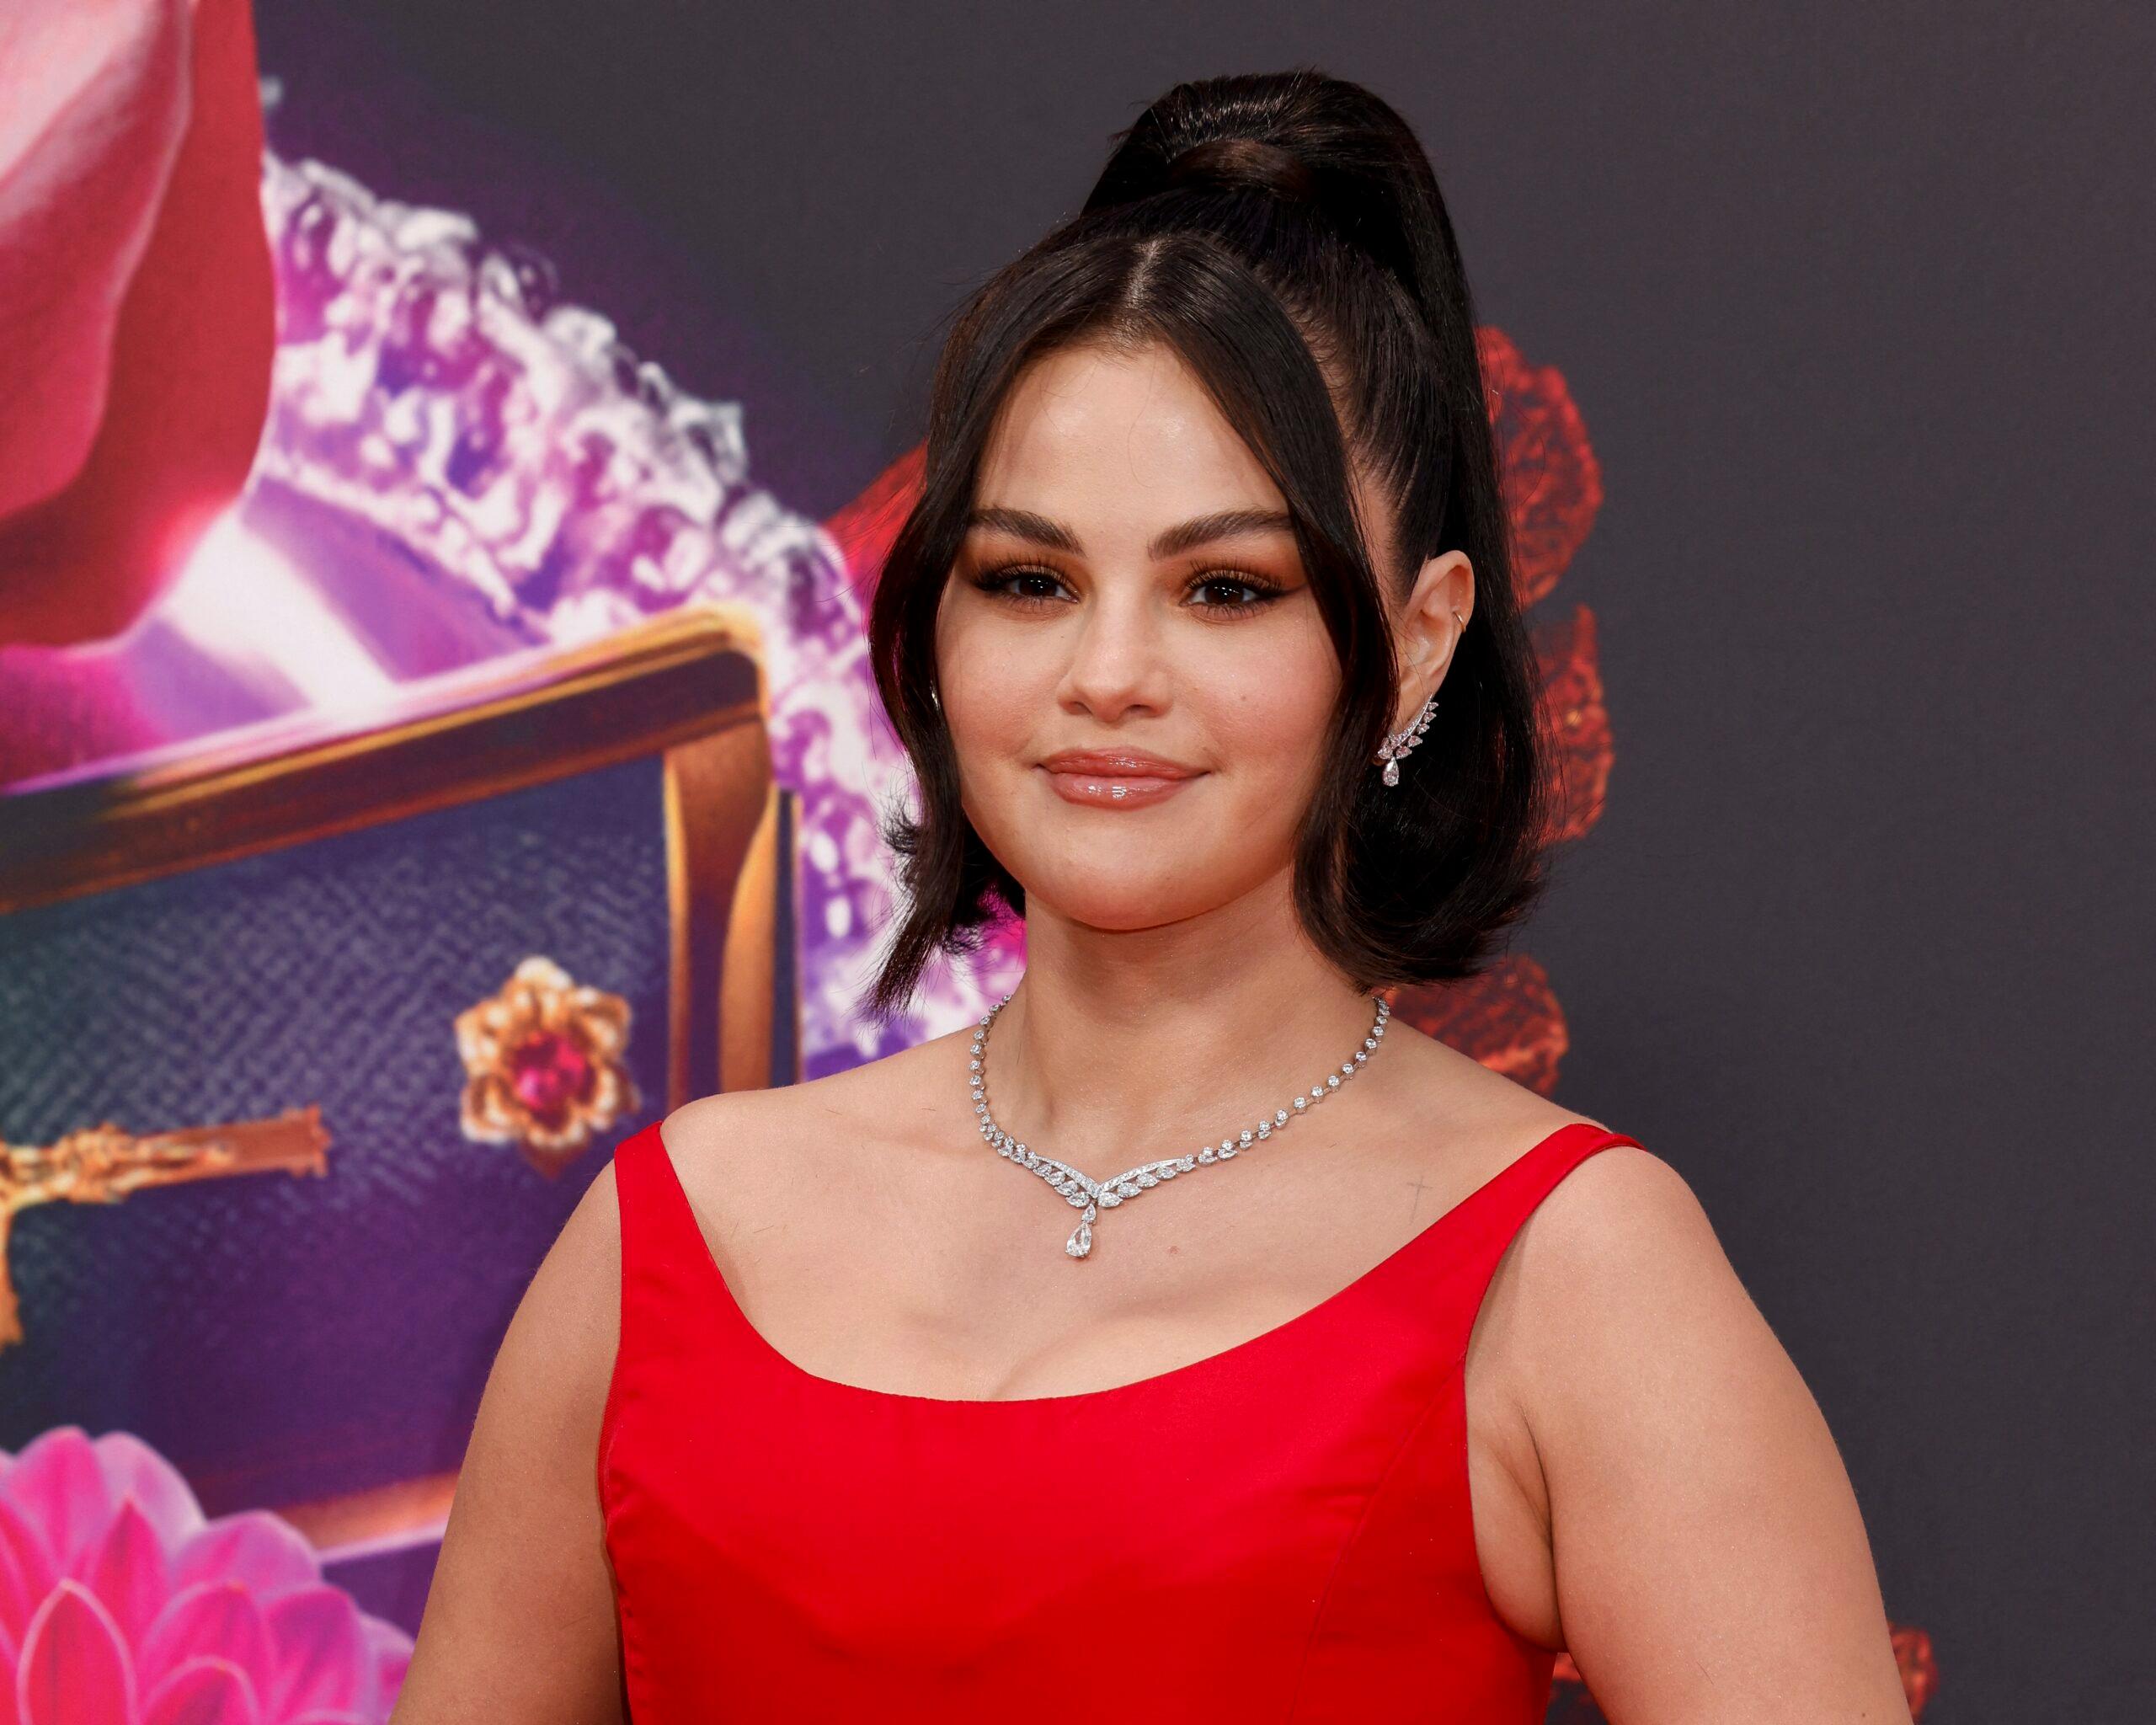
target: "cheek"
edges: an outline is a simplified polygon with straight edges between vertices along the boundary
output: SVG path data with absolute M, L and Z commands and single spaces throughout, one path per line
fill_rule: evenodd
M 1022 751 L 1030 744 L 1042 714 L 1053 711 L 1056 672 L 1039 654 L 989 649 L 985 637 L 958 630 L 939 658 L 944 719 L 963 761 L 969 756 L 984 762 Z
M 977 831 L 1009 863 L 1011 814 L 1017 805 L 1026 763 L 1038 753 L 1044 727 L 1054 730 L 1054 670 L 1042 662 L 1043 655 L 994 648 L 987 638 L 992 631 L 953 630 L 939 654 L 942 714 L 956 759 L 961 806 Z
M 1318 765 L 1332 695 L 1332 668 L 1329 655 L 1321 666 L 1273 666 L 1260 673 L 1240 666 L 1189 691 L 1187 700 L 1203 714 L 1203 729 L 1220 767 L 1229 775 L 1240 795 L 1279 801 L 1283 807 L 1299 809 Z

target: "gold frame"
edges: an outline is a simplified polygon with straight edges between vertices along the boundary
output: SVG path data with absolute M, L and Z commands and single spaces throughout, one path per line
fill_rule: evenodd
M 0 916 L 442 809 L 662 752 L 670 939 L 668 1108 L 714 1090 L 766 1087 L 774 1082 L 772 1001 L 780 930 L 779 789 L 771 774 L 760 626 L 749 607 L 728 601 L 682 606 L 592 644 L 522 653 L 408 685 L 359 732 L 315 714 L 279 719 L 105 765 L 96 777 L 0 797 Z M 775 1081 L 795 1081 L 800 1071 L 797 991 L 790 1071 Z
M 794 811 L 771 773 L 760 625 L 747 606 L 730 602 L 683 606 L 591 644 L 517 654 L 406 686 L 356 731 L 351 718 L 297 715 L 100 765 L 95 773 L 0 794 L 0 916 L 460 804 L 660 752 L 670 940 L 667 1071 L 668 1112 L 704 1093 L 797 1081 L 800 1071 L 798 976 L 792 991 L 791 1071 L 774 1074 L 774 998 L 791 857 L 780 856 L 779 835 Z M 456 1475 L 452 1470 L 309 1503 L 275 1506 L 330 1560 L 424 1543 L 440 1536 Z

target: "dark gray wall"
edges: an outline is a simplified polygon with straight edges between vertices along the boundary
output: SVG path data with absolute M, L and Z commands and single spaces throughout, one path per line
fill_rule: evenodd
M 1422 131 L 1453 208 L 1485 318 L 1568 377 L 1604 467 L 1609 502 L 1558 596 L 1595 609 L 1617 752 L 1608 811 L 1524 945 L 1549 966 L 1573 1030 L 1561 1098 L 1630 1131 L 1685 1172 L 1837 1433 L 1873 1535 L 1890 1615 L 1934 1634 L 1942 1681 L 1927 1725 L 2148 1720 L 2156 1494 L 2152 1472 L 2151 1135 L 2142 1097 L 2150 1015 L 2148 599 L 2151 12 L 2124 5 L 1588 8 L 1486 4 L 1401 9 L 1100 0 L 1082 8 L 260 0 L 264 68 L 286 83 L 272 143 L 350 168 L 386 194 L 457 206 L 557 260 L 567 295 L 616 316 L 629 342 L 700 392 L 741 400 L 761 473 L 796 508 L 828 513 L 914 440 L 927 346 L 952 301 L 1081 198 L 1114 130 L 1176 78 L 1311 61 L 1377 88 Z

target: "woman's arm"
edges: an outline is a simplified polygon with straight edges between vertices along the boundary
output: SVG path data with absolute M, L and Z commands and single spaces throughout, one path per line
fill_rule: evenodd
M 1865 1531 L 1839 1455 L 1814 1398 L 1736 1275 L 1689 1184 L 1647 1151 L 1618 1146 L 1592 1156 L 1552 1192 L 1518 1242 L 1521 1397 L 1545 1478 L 1559 1610 L 1567 1648 L 1612 1725 L 1905 1725 L 1909 1717 Z
M 594 1179 L 526 1288 L 492 1365 L 462 1464 L 409 1669 L 391 1725 L 465 1725 L 514 1720 L 520 1725 L 598 1725 L 625 1719 L 618 1638 L 595 1481 L 599 1429 L 619 1333 L 620 1238 L 614 1171 L 611 1164 Z

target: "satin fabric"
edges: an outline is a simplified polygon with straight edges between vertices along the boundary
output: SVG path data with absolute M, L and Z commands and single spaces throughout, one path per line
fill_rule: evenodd
M 1190 1365 L 1105 1391 L 982 1402 L 877 1391 L 817 1376 L 777 1353 L 746 1320 L 712 1255 L 654 1123 L 623 1140 L 615 1156 L 622 1242 L 622 1332 L 599 1444 L 599 1487 L 635 1725 L 792 1721 L 1124 1721 L 1435 1722 L 1540 1725 L 1548 1706 L 1553 1655 L 1513 1633 L 1493 1612 L 1477 1559 L 1469 1508 L 1463 1364 L 1471 1326 L 1502 1249 L 1540 1199 L 1588 1155 L 1633 1140 L 1588 1122 L 1562 1126 L 1346 1288 L 1273 1329 Z

